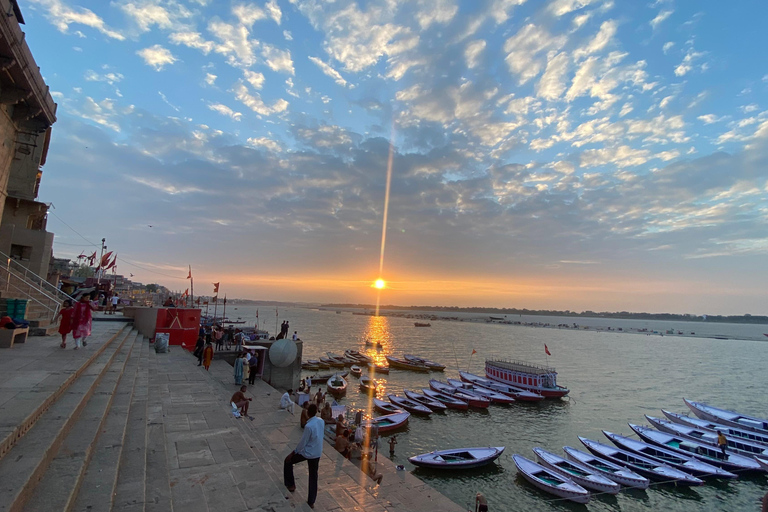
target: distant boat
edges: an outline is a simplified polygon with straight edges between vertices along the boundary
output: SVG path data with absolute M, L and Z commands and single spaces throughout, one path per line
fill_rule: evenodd
M 590 493 L 585 489 L 571 480 L 520 455 L 514 453 L 513 460 L 518 470 L 528 482 L 545 492 L 572 501 L 583 504 L 587 504 L 590 499 Z
M 439 363 L 425 359 L 419 356 L 406 354 L 402 357 L 406 360 L 412 363 L 421 364 L 426 366 L 432 371 L 444 371 L 446 366 Z
M 372 400 L 375 409 L 385 414 L 392 414 L 397 413 L 404 412 L 404 409 L 394 404 L 377 398 L 373 398 Z
M 390 369 L 389 366 L 379 365 L 372 362 L 370 362 L 369 364 L 368 362 L 368 367 L 374 371 L 375 373 L 388 374 L 390 373 Z
M 518 387 L 490 380 L 471 373 L 460 371 L 459 373 L 461 380 L 493 390 L 504 394 L 510 396 L 516 400 L 527 401 L 542 401 L 544 398 L 541 394 L 528 391 Z
M 489 319 L 493 321 L 503 321 L 504 319 L 505 318 L 499 317 L 497 317 L 489 316 Z
M 362 374 L 362 368 L 356 365 L 352 365 L 350 368 L 350 373 L 354 376 L 359 378 Z
M 337 310 L 336 313 L 337 314 L 341 314 L 341 311 Z
M 461 400 L 469 404 L 469 406 L 480 408 L 489 408 L 490 400 L 479 395 L 469 393 L 469 392 L 455 388 L 446 383 L 433 379 L 429 383 L 430 388 L 435 391 Z
M 408 460 L 413 464 L 420 467 L 425 467 L 433 469 L 468 469 L 480 467 L 490 463 L 497 459 L 504 451 L 506 447 L 480 447 L 478 448 L 463 448 L 435 451 L 411 457 Z
M 700 443 L 708 444 L 715 448 L 719 448 L 717 432 L 700 429 L 694 426 L 685 425 L 646 415 L 646 418 L 658 429 L 667 433 L 696 441 Z M 768 459 L 768 446 L 733 437 L 726 436 L 728 451 L 751 457 L 759 456 Z M 729 427 L 723 427 L 724 430 Z
M 424 395 L 431 399 L 436 400 L 444 404 L 448 409 L 464 410 L 464 411 L 468 410 L 469 404 L 464 401 L 446 394 L 435 391 L 431 389 L 423 388 L 422 391 Z
M 417 414 L 425 416 L 428 416 L 432 414 L 432 410 L 428 407 L 405 397 L 402 397 L 392 394 L 386 396 L 391 403 L 413 414 Z
M 768 435 L 754 432 L 698 418 L 675 413 L 662 409 L 662 413 L 673 422 L 711 432 L 722 431 L 726 436 L 763 445 L 768 447 Z
M 501 393 L 476 385 L 464 382 L 460 380 L 448 378 L 447 380 L 448 384 L 456 388 L 485 398 L 496 404 L 511 404 L 515 402 L 515 399 Z
M 360 377 L 359 384 L 360 390 L 365 393 L 371 394 L 375 394 L 378 387 L 378 383 L 373 379 L 365 375 Z
M 431 327 L 431 323 L 424 323 L 416 322 L 414 323 L 415 327 Z
M 426 365 L 409 361 L 405 359 L 400 358 L 393 356 L 387 355 L 385 356 L 391 368 L 401 369 L 414 371 L 426 373 L 429 373 L 429 369 Z

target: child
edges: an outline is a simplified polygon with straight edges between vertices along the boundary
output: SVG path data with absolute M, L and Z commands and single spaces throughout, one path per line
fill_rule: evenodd
M 63 307 L 59 312 L 56 319 L 61 319 L 60 325 L 58 331 L 62 337 L 62 341 L 60 347 L 64 349 L 66 348 L 66 342 L 67 334 L 72 331 L 72 315 L 74 310 L 71 300 L 64 300 Z
M 393 458 L 395 454 L 395 445 L 397 444 L 397 440 L 396 436 L 392 436 L 389 441 L 389 446 L 390 458 Z

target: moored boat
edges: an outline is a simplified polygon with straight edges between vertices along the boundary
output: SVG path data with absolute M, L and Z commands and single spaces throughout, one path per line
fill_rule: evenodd
M 698 418 L 684 415 L 668 411 L 662 409 L 662 413 L 673 422 L 711 432 L 722 431 L 728 437 L 736 438 L 753 443 L 768 446 L 768 434 L 765 435 L 755 432 Z
M 426 366 L 432 371 L 444 371 L 446 366 L 439 363 L 423 358 L 419 356 L 404 354 L 402 358 L 412 363 L 421 364 Z
M 354 376 L 359 378 L 362 374 L 362 368 L 356 365 L 352 365 L 350 368 L 350 373 Z
M 432 414 L 432 410 L 428 407 L 405 397 L 402 397 L 392 394 L 386 396 L 391 403 L 413 414 L 428 416 Z
M 405 426 L 407 423 L 410 416 L 410 413 L 403 411 L 400 412 L 386 415 L 371 419 L 363 420 L 361 424 L 362 428 L 369 428 L 375 423 L 378 427 L 379 434 L 395 430 Z
M 485 372 L 488 379 L 514 386 L 537 393 L 549 398 L 559 398 L 567 395 L 570 390 L 556 384 L 557 375 L 556 368 L 544 367 L 520 361 L 511 361 L 500 359 L 488 359 L 485 363 Z
M 416 322 L 414 323 L 415 327 L 431 327 L 431 323 L 424 323 Z
M 751 416 L 743 415 L 733 411 L 713 407 L 703 403 L 691 401 L 684 399 L 685 404 L 689 407 L 694 414 L 700 418 L 715 422 L 724 424 L 768 435 L 768 420 Z
M 564 446 L 563 449 L 568 459 L 575 464 L 584 466 L 588 469 L 592 470 L 621 485 L 638 489 L 647 489 L 650 484 L 650 480 L 630 470 L 625 467 L 581 451 L 569 446 Z
M 490 463 L 497 459 L 504 451 L 506 447 L 479 447 L 477 448 L 461 448 L 435 451 L 410 457 L 408 460 L 413 464 L 420 467 L 425 467 L 433 469 L 468 469 L 480 467 Z
M 717 432 L 708 431 L 689 426 L 676 423 L 667 420 L 646 415 L 649 422 L 658 429 L 664 432 L 709 445 L 715 448 L 719 448 L 718 443 L 718 436 Z M 768 458 L 768 446 L 750 442 L 728 436 L 724 433 L 727 443 L 727 451 L 751 457 L 759 456 L 764 458 Z
M 315 364 L 313 364 L 307 361 L 308 362 L 303 362 L 301 366 L 302 370 L 315 371 L 319 370 L 319 365 Z
M 672 483 L 679 485 L 696 486 L 703 485 L 703 480 L 652 459 L 611 446 L 579 436 L 579 439 L 589 451 L 601 458 L 626 467 L 630 470 L 657 482 Z
M 394 404 L 374 397 L 372 400 L 374 405 L 375 409 L 385 414 L 390 414 L 404 412 L 404 409 Z
M 436 400 L 444 404 L 449 409 L 461 410 L 468 411 L 469 404 L 466 402 L 455 397 L 438 392 L 431 389 L 423 388 L 422 391 L 424 395 L 431 399 Z
M 518 454 L 514 454 L 513 459 L 518 470 L 522 474 L 525 479 L 536 487 L 550 494 L 572 501 L 583 504 L 587 504 L 590 499 L 590 493 L 585 489 L 571 480 L 524 457 Z
M 330 367 L 340 368 L 344 369 L 344 363 L 340 361 L 326 357 L 320 357 L 320 362 L 325 364 L 329 366 Z
M 426 395 L 405 389 L 403 394 L 408 398 L 416 402 L 426 406 L 435 411 L 445 411 L 447 408 L 447 406 L 441 402 L 428 397 Z
M 501 405 L 514 403 L 514 398 L 508 396 L 484 387 L 473 384 L 462 382 L 464 381 L 448 378 L 447 383 L 453 387 L 470 393 L 475 394 L 487 399 L 492 403 Z
M 495 381 L 467 372 L 459 371 L 460 379 L 466 382 L 484 387 L 507 395 L 519 401 L 541 401 L 545 397 L 539 393 L 536 393 L 514 386 Z
M 331 378 L 336 375 L 340 375 L 341 377 L 346 378 L 349 372 L 345 371 L 344 372 L 327 374 L 313 375 L 309 377 L 313 384 L 318 384 L 325 383 Z
M 380 365 L 378 365 L 374 363 L 368 363 L 368 367 L 374 371 L 374 373 L 389 374 L 390 370 L 388 366 Z
M 768 472 L 768 459 L 764 459 L 759 457 L 755 457 L 755 459 L 764 471 Z
M 431 378 L 429 385 L 431 390 L 457 398 L 465 402 L 472 407 L 483 408 L 487 408 L 491 401 L 479 395 L 473 394 L 467 391 L 458 389 L 443 382 Z
M 560 474 L 572 480 L 579 485 L 587 489 L 612 494 L 617 494 L 621 488 L 619 484 L 596 472 L 577 463 L 570 461 L 555 454 L 538 447 L 533 449 L 537 458 L 537 462 L 543 466 Z
M 348 382 L 340 374 L 336 374 L 327 380 L 327 391 L 335 397 L 341 397 L 346 394 Z
M 390 367 L 392 368 L 415 371 L 425 373 L 429 373 L 429 368 L 425 365 L 418 363 L 413 363 L 401 358 L 389 355 L 384 356 L 388 362 Z
M 356 350 L 347 349 L 349 350 L 345 350 L 345 356 L 355 359 L 366 364 L 372 362 L 373 358 Z
M 375 380 L 365 375 L 362 375 L 359 380 L 359 386 L 361 391 L 365 393 L 371 394 L 375 394 L 377 392 L 378 384 Z

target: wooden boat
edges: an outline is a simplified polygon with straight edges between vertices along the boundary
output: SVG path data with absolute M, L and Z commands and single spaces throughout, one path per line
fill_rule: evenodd
M 424 323 L 416 322 L 414 323 L 415 327 L 431 327 L 431 323 Z
M 365 343 L 367 346 L 374 346 L 378 349 L 384 348 L 383 347 L 383 346 L 380 342 L 376 342 L 369 340 L 371 339 L 367 339 L 366 338 Z
M 340 361 L 330 359 L 330 358 L 325 357 L 321 357 L 320 359 L 321 363 L 328 365 L 328 367 L 342 368 L 343 370 L 344 366 L 344 363 Z
M 572 462 L 594 471 L 619 484 L 638 489 L 647 489 L 650 484 L 650 480 L 622 466 L 581 451 L 566 445 L 563 449 L 568 459 Z
M 346 367 L 348 367 L 359 362 L 357 359 L 350 358 L 330 352 L 325 353 L 328 357 L 328 358 L 334 361 L 340 362 Z
M 585 489 L 571 480 L 524 457 L 518 454 L 514 454 L 513 459 L 518 470 L 526 480 L 536 487 L 550 494 L 572 501 L 583 504 L 587 504 L 590 500 L 590 493 Z
M 464 382 L 460 380 L 450 378 L 446 380 L 448 384 L 456 388 L 482 397 L 488 399 L 491 403 L 500 404 L 511 404 L 515 402 L 514 398 L 508 396 L 494 391 L 490 389 Z
M 709 431 L 686 425 L 683 425 L 658 418 L 646 415 L 647 420 L 657 429 L 667 433 L 689 439 L 718 448 L 718 435 L 716 431 Z M 768 458 L 768 446 L 726 436 L 727 444 L 727 451 L 751 457 L 759 456 L 764 458 Z
M 695 441 L 689 440 L 647 427 L 631 424 L 630 427 L 642 440 L 668 449 L 681 454 L 688 455 L 731 472 L 754 471 L 761 471 L 760 467 L 754 459 L 731 453 L 724 457 L 719 449 Z
M 375 373 L 388 374 L 389 374 L 390 370 L 389 366 L 379 365 L 378 365 L 374 363 L 368 363 L 368 368 L 373 370 Z
M 394 404 L 374 397 L 373 402 L 375 409 L 385 414 L 390 414 L 404 412 L 404 409 L 401 408 Z
M 425 373 L 429 373 L 429 368 L 425 365 L 418 363 L 413 363 L 403 359 L 389 355 L 384 356 L 388 362 L 390 367 L 393 368 L 421 372 Z
M 379 433 L 383 433 L 395 430 L 406 425 L 411 414 L 402 410 L 401 412 L 382 416 L 375 418 L 364 420 L 362 421 L 361 426 L 366 429 L 371 427 L 374 424 L 378 425 L 378 429 Z
M 311 371 L 315 371 L 319 370 L 319 365 L 315 365 L 308 362 L 304 362 L 303 364 L 302 362 L 301 368 L 304 370 Z
M 442 403 L 449 409 L 464 410 L 468 410 L 469 404 L 464 401 L 449 395 L 444 394 L 433 390 L 424 388 L 422 391 L 425 396 Z
M 578 436 L 579 440 L 594 454 L 613 463 L 625 466 L 630 470 L 657 482 L 672 483 L 679 485 L 695 486 L 703 485 L 703 481 L 691 475 L 649 458 Z
M 403 394 L 408 398 L 416 402 L 426 406 L 435 411 L 445 411 L 447 408 L 447 406 L 441 402 L 430 398 L 425 395 L 405 389 Z
M 327 380 L 327 391 L 335 397 L 341 397 L 346 395 L 347 387 L 348 383 L 340 374 L 336 374 Z
M 313 385 L 316 384 L 326 383 L 327 381 L 335 375 L 339 375 L 344 378 L 346 378 L 349 372 L 345 371 L 344 372 L 328 374 L 314 375 L 309 377 L 311 380 Z
M 686 404 L 696 416 L 703 419 L 736 427 L 741 429 L 748 430 L 768 435 L 768 420 L 740 414 L 736 412 L 717 408 L 699 402 L 695 402 L 684 399 Z
M 555 454 L 538 447 L 533 449 L 539 464 L 562 475 L 572 480 L 577 484 L 587 489 L 597 491 L 602 493 L 617 494 L 621 488 L 619 484 L 586 467 L 570 461 Z
M 407 354 L 403 356 L 403 359 L 412 363 L 421 364 L 426 366 L 432 371 L 444 371 L 446 366 L 439 363 L 416 356 Z
M 480 376 L 466 372 L 458 372 L 462 381 L 477 385 L 502 393 L 519 401 L 540 401 L 544 399 L 543 395 L 522 389 L 518 387 L 490 380 Z
M 434 379 L 430 379 L 429 385 L 432 390 L 457 398 L 467 403 L 472 407 L 483 408 L 487 408 L 491 401 L 479 395 L 473 394 L 467 391 L 458 389 L 450 385 Z
M 432 410 L 428 407 L 412 400 L 392 394 L 386 396 L 391 403 L 413 414 L 428 416 L 432 414 Z
M 360 377 L 359 383 L 360 389 L 363 393 L 374 394 L 377 392 L 378 384 L 375 380 L 365 375 Z
M 352 365 L 350 368 L 350 373 L 354 376 L 359 378 L 362 374 L 362 368 L 356 365 Z
M 722 431 L 726 437 L 733 438 L 757 444 L 763 445 L 768 447 L 768 435 L 759 434 L 759 433 L 713 422 L 695 417 L 688 416 L 668 411 L 662 409 L 662 413 L 673 422 L 706 431 L 713 432 Z
M 345 350 L 345 355 L 351 358 L 356 359 L 361 362 L 368 363 L 372 362 L 373 360 L 371 357 L 356 350 Z
M 680 454 L 659 446 L 653 445 L 603 430 L 604 435 L 616 446 L 625 450 L 644 456 L 648 458 L 670 466 L 697 477 L 704 478 L 712 477 L 721 478 L 737 478 L 737 475 L 706 463 L 689 455 Z
M 319 367 L 317 368 L 319 369 L 329 369 L 330 365 L 324 362 L 319 360 L 312 359 L 307 361 L 308 364 Z
M 505 447 L 480 447 L 478 448 L 461 448 L 435 451 L 411 457 L 408 460 L 416 466 L 434 469 L 447 469 L 451 470 L 462 469 L 468 469 L 481 467 L 494 461 L 504 452 Z
M 485 363 L 485 372 L 488 379 L 514 386 L 543 395 L 544 397 L 555 398 L 563 397 L 569 393 L 568 389 L 556 384 L 557 373 L 554 368 L 540 366 L 520 361 L 511 361 L 500 359 L 488 359 Z

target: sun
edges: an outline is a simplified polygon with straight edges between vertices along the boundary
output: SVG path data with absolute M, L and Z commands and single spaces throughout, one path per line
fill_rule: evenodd
M 373 286 L 378 289 L 382 289 L 385 288 L 386 284 L 384 280 L 380 278 L 375 281 Z

